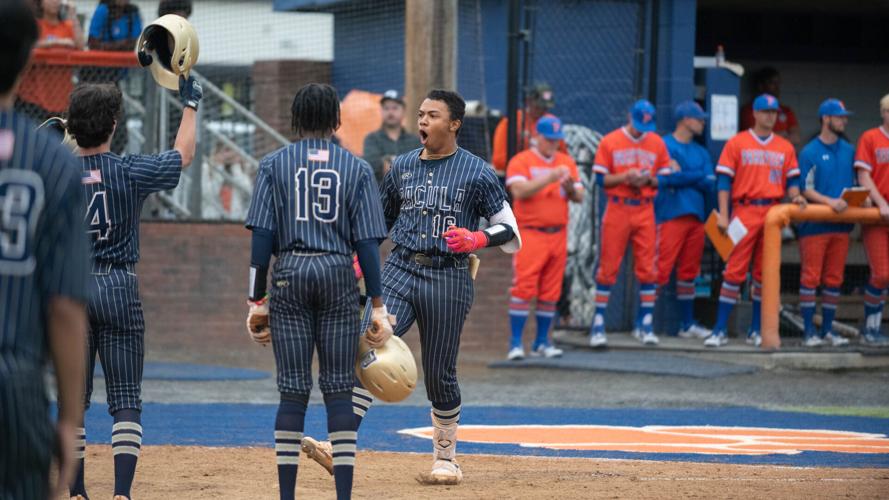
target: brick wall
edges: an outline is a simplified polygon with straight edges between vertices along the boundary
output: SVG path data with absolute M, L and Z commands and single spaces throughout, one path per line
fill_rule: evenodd
M 147 326 L 147 342 L 149 351 L 168 358 L 206 352 L 209 361 L 251 364 L 257 352 L 264 353 L 266 363 L 270 358 L 270 350 L 258 351 L 245 339 L 244 323 L 246 314 L 247 270 L 249 265 L 250 233 L 239 224 L 227 223 L 182 223 L 144 222 L 141 231 L 141 260 L 138 270 Z M 465 350 L 503 350 L 508 338 L 508 322 L 506 314 L 506 301 L 511 278 L 511 261 L 509 256 L 496 249 L 489 249 L 481 253 L 482 263 L 476 283 L 476 300 L 463 332 L 462 343 Z M 416 346 L 418 337 L 414 334 L 408 343 Z

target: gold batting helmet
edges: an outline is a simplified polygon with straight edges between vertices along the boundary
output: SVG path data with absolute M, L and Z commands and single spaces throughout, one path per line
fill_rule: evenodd
M 173 14 L 168 14 L 157 19 L 146 27 L 142 32 L 136 44 L 136 53 L 143 52 L 149 54 L 152 59 L 149 69 L 156 82 L 163 87 L 173 90 L 179 90 L 179 75 L 187 77 L 189 71 L 198 60 L 199 52 L 199 44 L 197 34 L 192 25 L 183 17 Z
M 409 396 L 416 386 L 417 378 L 417 369 L 413 355 L 407 345 L 398 337 L 393 335 L 381 348 L 371 348 L 363 336 L 359 339 L 358 355 L 355 372 L 358 378 L 364 387 L 375 397 L 386 402 L 398 402 Z

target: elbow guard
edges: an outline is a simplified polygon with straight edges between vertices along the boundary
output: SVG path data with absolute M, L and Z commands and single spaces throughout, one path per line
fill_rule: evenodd
M 496 246 L 500 246 L 505 244 L 512 240 L 515 236 L 513 229 L 509 225 L 502 223 L 498 223 L 487 228 L 483 231 L 487 237 L 488 241 L 488 247 Z

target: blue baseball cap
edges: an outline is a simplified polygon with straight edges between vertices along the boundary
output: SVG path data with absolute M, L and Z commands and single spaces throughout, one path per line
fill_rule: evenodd
M 753 111 L 768 111 L 772 110 L 777 111 L 779 110 L 779 103 L 777 98 L 770 94 L 762 94 L 755 98 L 753 105 Z
M 562 123 L 558 118 L 550 116 L 544 116 L 538 120 L 536 127 L 537 133 L 544 138 L 551 140 L 560 140 L 564 138 L 564 133 L 562 129 Z
M 682 102 L 677 105 L 674 111 L 674 117 L 677 122 L 685 118 L 690 118 L 704 120 L 708 119 L 709 116 L 698 103 L 692 100 Z
M 630 111 L 632 124 L 635 129 L 641 132 L 652 132 L 656 130 L 655 112 L 655 108 L 653 104 L 647 100 L 641 99 L 634 103 Z
M 852 112 L 847 110 L 844 104 L 840 99 L 830 98 L 822 102 L 818 112 L 819 118 L 826 116 L 848 116 L 853 114 Z

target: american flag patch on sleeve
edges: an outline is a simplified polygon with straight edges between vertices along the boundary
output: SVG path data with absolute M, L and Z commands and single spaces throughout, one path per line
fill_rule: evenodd
M 82 180 L 82 184 L 86 185 L 91 184 L 96 184 L 102 182 L 101 170 L 90 170 L 87 172 L 83 172 Z
M 307 155 L 307 161 L 328 162 L 329 160 L 329 150 L 323 149 L 309 149 Z

